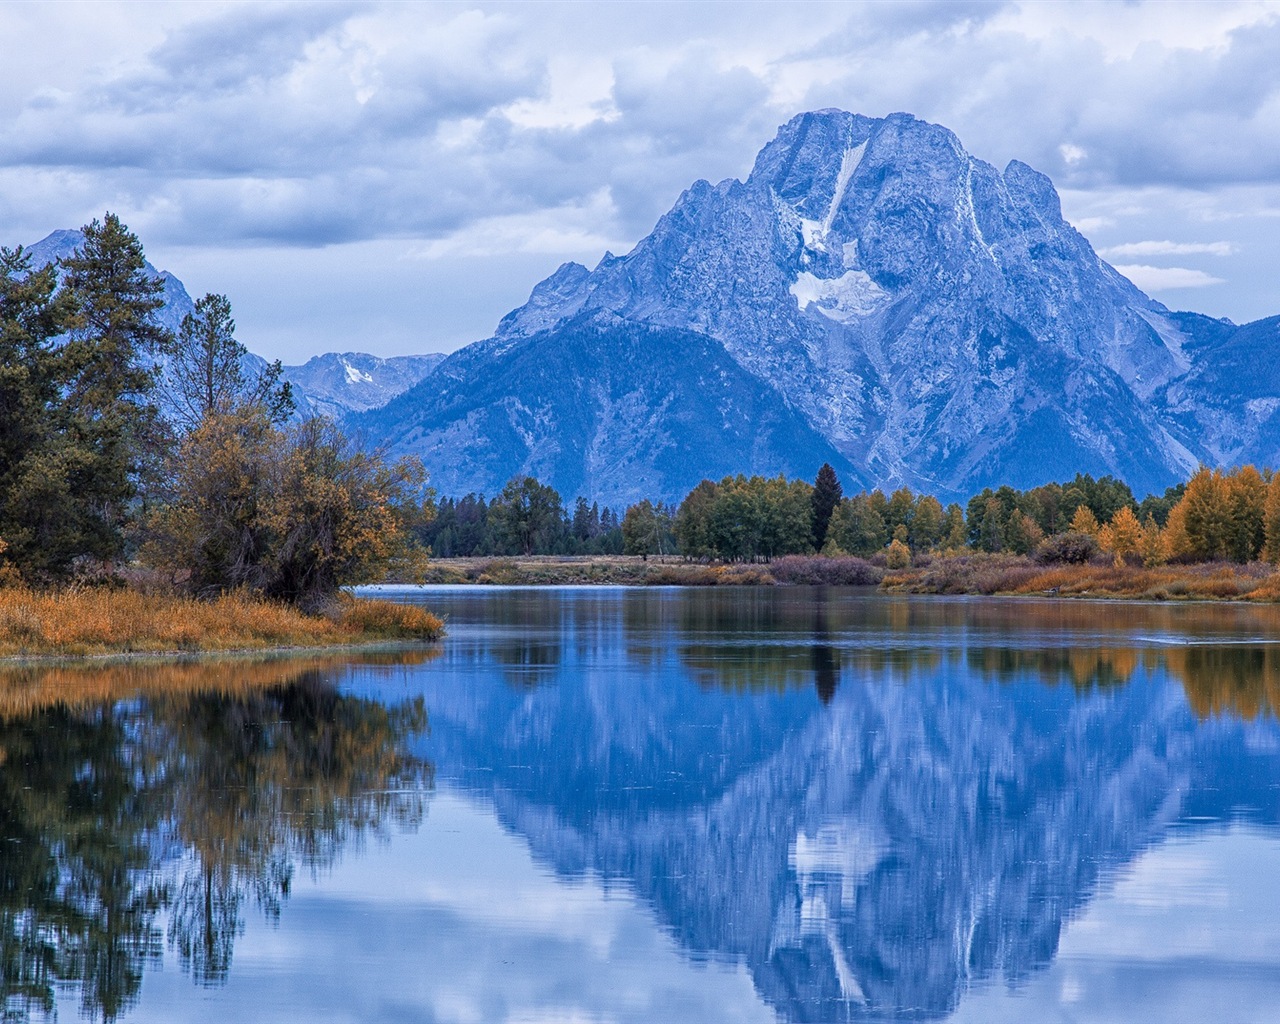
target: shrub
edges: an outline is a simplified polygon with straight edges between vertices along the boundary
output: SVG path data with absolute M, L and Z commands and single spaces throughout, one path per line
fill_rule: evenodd
M 1034 555 L 1035 560 L 1042 564 L 1087 564 L 1101 553 L 1097 538 L 1086 532 L 1067 532 L 1052 536 L 1041 543 L 1037 548 Z
M 883 577 L 884 571 L 864 559 L 850 556 L 833 557 L 821 556 L 787 556 L 770 563 L 770 573 L 779 583 L 795 585 L 877 585 Z

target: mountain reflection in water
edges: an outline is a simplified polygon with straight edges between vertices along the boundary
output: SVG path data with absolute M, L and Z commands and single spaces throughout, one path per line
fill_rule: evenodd
M 1246 822 L 1270 828 L 1280 821 L 1280 735 L 1273 715 L 1280 695 L 1280 615 L 1272 608 L 1029 601 L 894 599 L 833 590 L 757 590 L 603 594 L 572 592 L 430 593 L 429 602 L 450 614 L 454 640 L 426 690 L 433 717 L 432 756 L 450 782 L 491 799 L 501 820 L 564 878 L 598 875 L 633 887 L 694 957 L 746 963 L 761 995 L 785 1020 L 933 1019 L 952 1013 L 965 992 L 997 979 L 1016 989 L 1053 960 L 1064 929 L 1121 870 L 1176 827 Z M 541 644 L 536 689 L 507 667 Z M 509 684 L 475 690 L 477 666 L 488 660 Z
M 1172 906 L 1207 838 L 1248 834 L 1232 848 L 1280 867 L 1280 608 L 894 598 L 836 589 L 548 590 L 450 588 L 400 594 L 447 614 L 450 634 L 438 658 L 382 669 L 337 661 L 113 669 L 52 680 L 33 669 L 0 680 L 0 958 L 7 1014 L 41 1014 L 63 983 L 77 983 L 82 1011 L 101 1020 L 129 1014 L 180 1020 L 195 1003 L 149 1006 L 142 976 L 168 957 L 228 1005 L 221 1018 L 298 1019 L 298 1005 L 273 1013 L 262 992 L 309 990 L 302 971 L 328 985 L 321 1015 L 367 1019 L 371 987 L 392 1019 L 720 1019 L 681 985 L 730 992 L 718 966 L 747 975 L 763 1011 L 788 1021 L 1033 1018 L 1049 1004 L 1078 1019 L 1102 1015 L 1081 982 L 1056 977 L 1069 939 L 1085 944 L 1117 893 L 1141 908 Z M 1154 995 L 1179 971 L 1222 985 L 1240 1004 L 1216 1007 L 1225 1020 L 1266 1019 L 1243 1009 L 1280 998 L 1280 921 L 1253 916 L 1247 954 L 1227 930 L 1190 961 L 1176 942 L 1140 950 Z M 605 903 L 589 920 L 620 919 L 614 893 L 626 893 L 688 962 L 712 967 L 683 980 L 614 974 L 628 949 L 658 948 L 635 939 L 635 922 L 579 948 L 567 919 L 583 899 Z M 339 862 L 355 919 L 308 910 L 303 962 L 233 948 L 266 917 L 288 930 L 296 869 L 311 868 L 308 890 L 322 902 L 328 866 Z M 536 906 L 504 905 L 497 825 L 547 878 Z M 458 945 L 499 949 L 480 978 L 448 967 Z M 413 861 L 379 860 L 362 846 L 364 836 L 419 830 L 392 843 Z M 1001 1011 L 1002 992 L 1028 998 L 1051 975 L 1057 987 L 1044 1004 Z M 435 837 L 425 809 L 437 785 L 451 830 Z M 347 962 L 360 942 L 401 973 L 369 976 L 380 961 Z M 373 936 L 388 933 L 395 948 L 432 951 L 406 960 Z M 247 955 L 258 956 L 243 992 L 234 992 Z M 1118 932 L 1108 948 L 1118 959 L 1133 953 Z M 352 884 L 365 861 L 382 865 Z

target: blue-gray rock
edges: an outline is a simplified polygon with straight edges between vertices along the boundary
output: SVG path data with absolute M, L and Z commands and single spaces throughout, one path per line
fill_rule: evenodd
M 945 497 L 964 497 L 990 484 L 1028 486 L 1085 472 L 1119 475 L 1139 493 L 1165 488 L 1206 461 L 1271 460 L 1280 449 L 1280 426 L 1270 422 L 1280 403 L 1280 382 L 1253 380 L 1242 405 L 1222 388 L 1241 388 L 1233 373 L 1215 370 L 1220 352 L 1247 366 L 1267 333 L 1168 310 L 1121 277 L 1063 217 L 1051 180 L 1016 160 L 1002 171 L 969 155 L 952 132 L 901 113 L 878 120 L 827 109 L 797 116 L 762 150 L 747 181 L 696 182 L 626 257 L 607 255 L 594 270 L 568 263 L 534 289 L 529 302 L 502 319 L 494 335 L 441 364 L 453 394 L 490 395 L 492 379 L 507 376 L 531 345 L 545 357 L 570 340 L 583 316 L 606 314 L 619 333 L 639 324 L 701 334 L 765 387 L 779 415 L 798 416 L 867 481 L 886 487 L 904 484 Z M 665 416 L 658 391 L 629 414 L 646 429 L 576 437 L 496 428 L 519 408 L 545 424 L 577 424 L 595 402 L 597 364 L 577 367 L 567 360 L 562 377 L 515 382 L 489 405 L 460 405 L 429 387 L 407 392 L 390 409 L 361 421 L 397 450 L 421 454 L 439 487 L 493 491 L 495 471 L 552 473 L 544 449 L 589 451 L 598 463 L 628 463 L 651 497 L 677 500 L 703 477 L 718 473 L 719 456 Z M 618 504 L 639 493 L 561 457 L 549 479 L 561 492 Z M 671 365 L 668 386 L 695 395 L 701 367 L 685 362 Z M 780 459 L 739 462 L 738 470 L 782 471 Z M 674 448 L 684 453 L 661 471 L 654 460 Z M 791 456 L 788 466 L 822 462 Z

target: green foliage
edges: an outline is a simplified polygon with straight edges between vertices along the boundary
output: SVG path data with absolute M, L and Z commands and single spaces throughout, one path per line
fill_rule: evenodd
M 493 526 L 498 542 L 506 548 L 527 555 L 547 548 L 563 526 L 564 515 L 560 495 L 548 485 L 541 484 L 533 476 L 518 476 L 509 481 L 497 497 L 489 504 L 488 517 Z
M 646 499 L 627 508 L 621 526 L 625 554 L 647 556 L 651 554 L 664 555 L 675 552 L 675 540 L 672 532 L 673 520 L 671 510 L 660 502 L 656 506 Z
M 889 539 L 883 512 L 886 504 L 882 493 L 875 491 L 870 494 L 864 493 L 843 500 L 833 516 L 830 533 L 839 549 L 845 553 L 862 557 L 869 557 L 884 548 Z
M 156 383 L 151 359 L 169 337 L 156 318 L 163 284 L 146 276 L 141 244 L 113 214 L 84 227 L 85 242 L 63 262 L 64 282 L 58 288 L 55 267 L 32 272 L 23 251 L 0 250 L 0 406 L 0 533 L 10 545 L 9 556 L 23 573 L 34 579 L 66 577 L 79 557 L 109 559 L 120 556 L 137 495 L 159 460 L 164 435 L 151 397 Z

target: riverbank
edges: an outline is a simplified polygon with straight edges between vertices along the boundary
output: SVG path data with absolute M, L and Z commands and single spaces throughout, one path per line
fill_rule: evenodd
M 1280 602 L 1280 576 L 1272 564 L 1257 562 L 1244 565 L 1218 562 L 1155 567 L 1103 564 L 1043 565 L 1026 556 L 972 553 L 918 557 L 912 566 L 888 570 L 881 559 L 867 560 L 852 557 L 788 556 L 767 563 L 728 565 L 687 562 L 675 556 L 645 560 L 637 556 L 539 556 L 441 559 L 430 562 L 424 582 L 432 584 L 575 585 L 692 586 L 741 585 L 872 585 L 887 593 L 974 595 L 1022 595 L 1140 600 L 1244 600 L 1262 602 Z
M 0 658 L 77 657 L 105 655 L 265 651 L 292 648 L 322 649 L 401 641 L 430 642 L 444 636 L 443 621 L 419 607 L 378 600 L 341 598 L 328 615 L 307 615 L 291 607 L 240 594 L 225 595 L 211 601 L 122 589 L 77 589 L 58 591 L 0 588 Z

